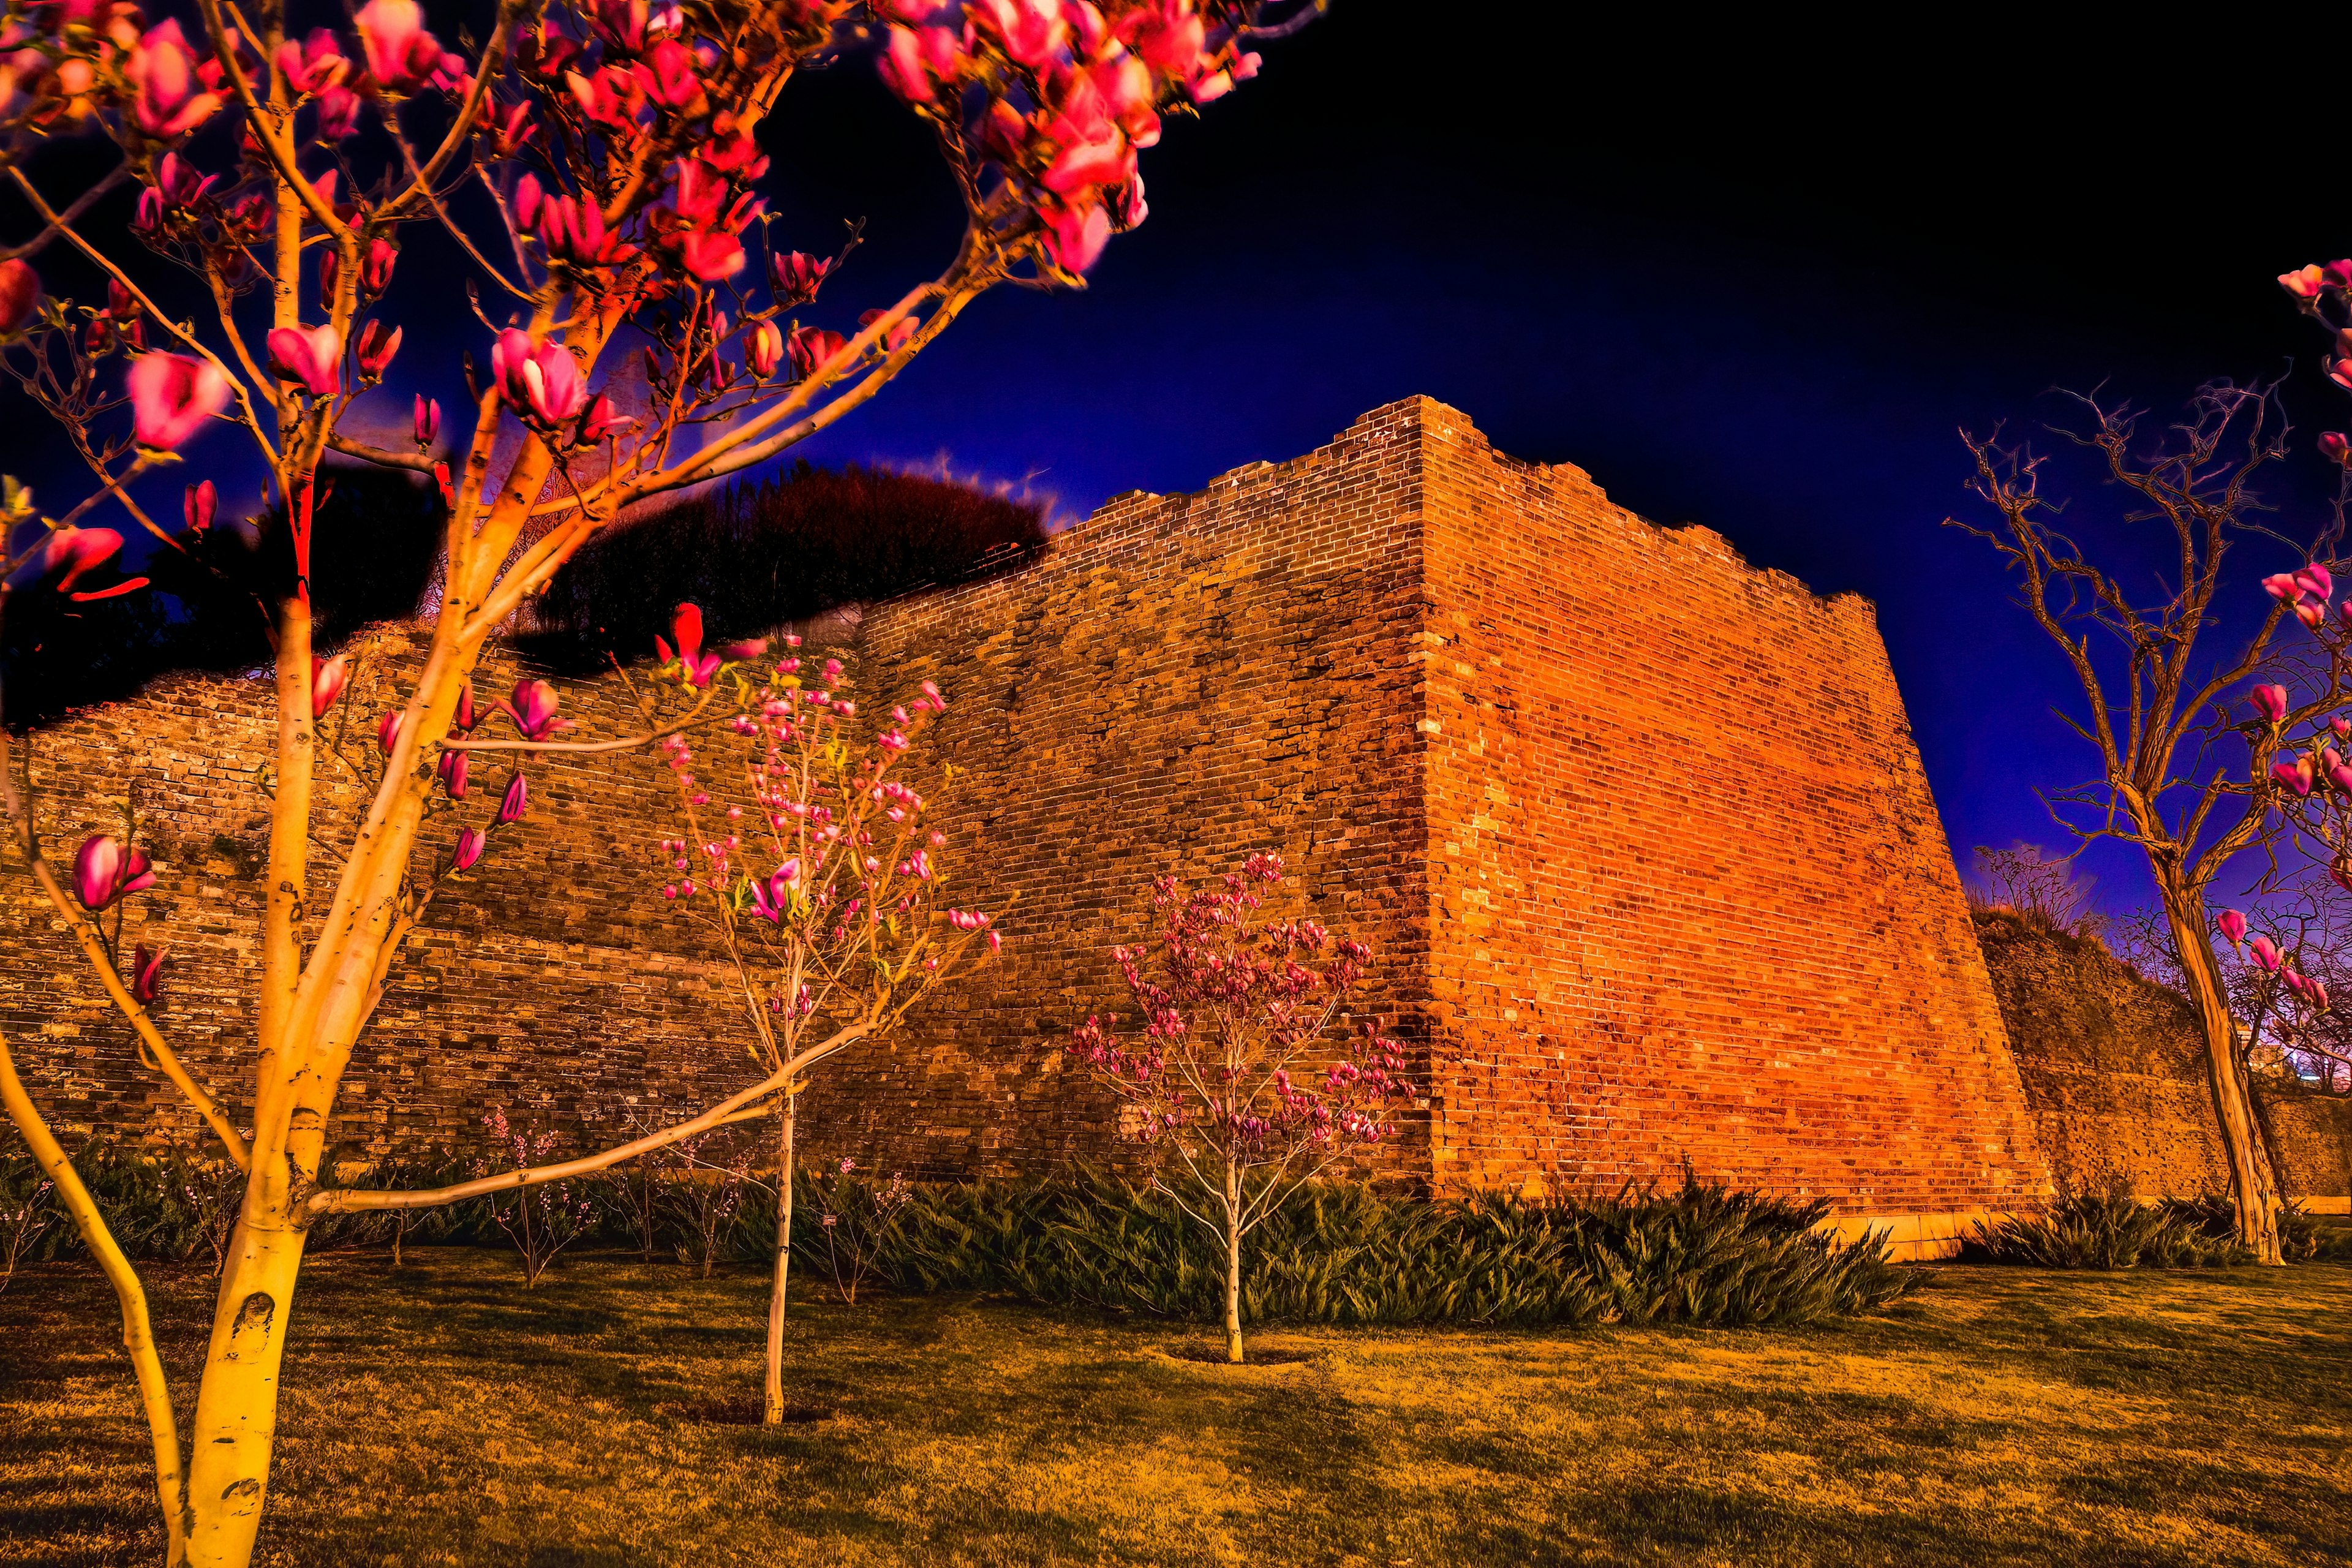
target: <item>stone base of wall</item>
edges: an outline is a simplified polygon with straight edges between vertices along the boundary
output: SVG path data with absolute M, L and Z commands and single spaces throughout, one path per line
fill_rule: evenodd
M 1975 1209 L 1954 1212 L 1839 1215 L 1823 1222 L 1818 1228 L 1849 1244 L 1874 1231 L 1887 1233 L 1891 1258 L 1899 1262 L 1922 1262 L 1951 1258 L 1959 1252 L 1963 1239 L 1979 1226 L 2004 1216 L 1989 1210 Z

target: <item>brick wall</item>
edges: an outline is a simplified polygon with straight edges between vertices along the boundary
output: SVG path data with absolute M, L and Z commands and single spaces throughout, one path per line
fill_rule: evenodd
M 1434 1159 L 1447 1185 L 1601 1186 L 1671 1175 L 1685 1157 L 1704 1174 L 1834 1201 L 1843 1214 L 1941 1215 L 2008 1205 L 2046 1180 L 1948 852 L 1868 603 L 1850 595 L 1824 601 L 1785 574 L 1751 569 L 1712 531 L 1661 528 L 1612 505 L 1583 472 L 1504 458 L 1454 409 L 1423 404 L 1431 619 L 1423 650 L 1435 942 L 1432 982 L 1444 1086 Z
M 2231 1181 L 2218 1132 L 2201 1030 L 2190 1005 L 2176 994 L 2145 981 L 2095 941 L 2050 932 L 2006 912 L 1977 916 L 1979 934 L 2034 1121 L 2062 1190 L 2101 1193 L 2117 1184 L 2142 1197 L 2227 1192 Z M 2286 1192 L 2316 1208 L 2343 1212 L 2352 1190 L 2352 1100 L 2266 1082 L 2256 1089 L 2277 1139 Z
M 1869 607 L 1748 566 L 1706 530 L 1663 530 L 1612 506 L 1580 471 L 1503 458 L 1456 411 L 1419 397 L 1374 411 L 1306 458 L 1233 471 L 1192 496 L 1122 496 L 1009 574 L 871 606 L 853 630 L 867 700 L 937 679 L 952 704 L 937 737 L 965 773 L 940 808 L 964 899 L 1004 912 L 1005 957 L 826 1073 L 803 1106 L 814 1147 L 926 1175 L 1035 1169 L 1073 1153 L 1116 1157 L 1111 1101 L 1064 1066 L 1059 1047 L 1076 1020 L 1122 1003 L 1106 951 L 1145 931 L 1150 879 L 1173 869 L 1215 874 L 1259 847 L 1286 856 L 1297 905 L 1377 947 L 1366 998 L 1412 1041 L 1431 1102 L 1386 1163 L 1428 1185 L 1574 1188 L 1673 1174 L 1685 1156 L 1705 1174 L 1830 1198 L 1849 1216 L 1951 1215 L 2008 1205 L 2047 1183 L 2031 1120 Z M 371 1146 L 458 1133 L 482 1095 L 605 1125 L 739 1082 L 730 1016 L 631 875 L 653 784 L 646 758 L 568 762 L 536 779 L 532 821 L 430 919 L 354 1068 L 344 1134 Z M 133 914 L 174 944 L 168 1024 L 211 1082 L 248 1046 L 265 703 L 259 682 L 197 679 L 73 719 L 40 738 L 40 770 L 64 840 L 97 826 L 134 773 L 163 823 L 163 888 Z M 175 1121 L 21 880 L 0 898 L 16 941 L 0 969 L 0 1016 L 68 1123 L 124 1105 Z M 626 721 L 604 682 L 566 682 L 566 710 L 605 730 Z M 383 632 L 389 666 L 412 635 Z

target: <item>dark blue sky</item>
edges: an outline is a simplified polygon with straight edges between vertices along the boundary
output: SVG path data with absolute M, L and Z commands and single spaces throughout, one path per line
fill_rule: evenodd
M 1667 7 L 1653 28 L 1558 7 L 1486 8 L 1485 16 L 1570 13 L 1486 31 L 1428 28 L 1429 6 L 1340 0 L 1327 22 L 1269 52 L 1267 74 L 1145 156 L 1153 216 L 1114 246 L 1086 296 L 991 298 L 881 401 L 811 455 L 919 461 L 944 449 L 961 469 L 1037 481 L 1078 512 L 1126 488 L 1184 490 L 1236 464 L 1299 455 L 1381 402 L 1425 392 L 1465 409 L 1503 450 L 1587 468 L 1617 500 L 1659 521 L 1705 522 L 1759 563 L 1874 598 L 1949 835 L 1965 865 L 1973 845 L 2063 841 L 2034 793 L 2083 777 L 2088 754 L 2049 711 L 2071 696 L 2064 668 L 2013 604 L 1990 547 L 1940 522 L 1968 505 L 1959 426 L 2029 430 L 2063 412 L 2049 389 L 2100 385 L 2165 412 L 2204 378 L 2296 372 L 2296 417 L 2344 423 L 2317 374 L 2317 345 L 2271 279 L 2352 245 L 2300 150 L 2333 90 L 2303 76 L 2294 34 L 2206 36 L 2157 63 L 2106 37 L 2061 38 L 2028 18 L 1981 13 L 1972 37 L 1878 52 L 1844 26 L 1777 19 L 1739 32 Z M 2083 862 L 2111 907 L 2137 905 L 2147 884 L 2130 852 L 2097 848 Z
M 2318 379 L 2316 346 L 2270 279 L 2284 268 L 2352 248 L 2316 152 L 2340 90 L 2308 36 L 2293 30 L 2059 37 L 2037 13 L 1970 12 L 1969 33 L 1924 45 L 1780 16 L 1736 28 L 1661 6 L 1654 23 L 1535 5 L 1459 8 L 1475 26 L 1430 26 L 1453 8 L 1339 0 L 1327 21 L 1268 50 L 1265 74 L 1145 155 L 1150 221 L 1115 243 L 1083 296 L 1005 291 L 983 300 L 879 400 L 803 453 L 818 460 L 931 461 L 992 480 L 1028 477 L 1076 513 L 1125 489 L 1184 490 L 1234 465 L 1301 454 L 1378 404 L 1424 392 L 1461 407 L 1507 452 L 1585 468 L 1621 502 L 1660 521 L 1705 522 L 1759 563 L 1874 598 L 1953 845 L 2060 840 L 2033 793 L 2079 779 L 2089 759 L 2048 710 L 2070 697 L 2059 659 L 2014 606 L 1989 547 L 1939 523 L 1968 502 L 1958 426 L 2028 428 L 2058 412 L 2047 390 L 2099 384 L 2164 410 L 2207 376 L 2294 373 L 2297 418 L 2344 424 Z M 863 215 L 869 242 L 826 294 L 840 326 L 939 265 L 952 246 L 957 208 L 923 132 L 856 61 L 797 85 L 768 132 L 782 242 L 818 251 Z M 459 337 L 431 342 L 415 329 L 454 306 L 449 268 L 404 261 L 387 304 L 412 330 L 394 390 L 453 379 Z M 2137 903 L 2145 879 L 2126 855 L 2097 851 L 2086 862 L 2110 905 Z M 2247 556 L 2243 580 L 2294 563 Z

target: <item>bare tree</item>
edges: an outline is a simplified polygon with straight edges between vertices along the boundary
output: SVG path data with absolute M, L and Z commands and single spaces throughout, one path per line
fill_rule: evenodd
M 2082 937 L 2103 937 L 2108 924 L 2105 916 L 2089 906 L 2095 879 L 2079 874 L 2071 858 L 2053 856 L 2044 847 L 2021 841 L 2006 850 L 1979 846 L 1974 852 L 1979 876 L 1979 883 L 1966 891 L 1972 909 L 2010 911 L 2065 934 Z
M 2019 576 L 2023 606 L 2067 658 L 2085 706 L 2061 718 L 2098 756 L 2096 775 L 2048 799 L 2053 817 L 2081 840 L 2119 839 L 2144 854 L 2179 968 L 2180 986 L 2200 1018 L 2218 1123 L 2228 1156 L 2240 1239 L 2263 1263 L 2279 1264 L 2277 1186 L 2240 1069 L 2239 1029 L 2213 938 L 2207 892 L 2224 868 L 2249 855 L 2268 869 L 2289 823 L 2273 811 L 2283 787 L 2271 772 L 2290 731 L 2322 723 L 2345 705 L 2347 668 L 2338 644 L 2320 642 L 2321 658 L 2286 654 L 2278 635 L 2303 598 L 2277 594 L 2256 627 L 2227 653 L 2200 657 L 2199 643 L 2221 617 L 2225 560 L 2239 542 L 2273 541 L 2298 565 L 2330 559 L 2343 532 L 2342 502 L 2301 544 L 2271 524 L 2253 480 L 2286 455 L 2287 428 L 2272 383 L 2242 386 L 2218 381 L 2199 390 L 2181 418 L 2153 439 L 2142 440 L 2135 410 L 2076 395 L 2083 420 L 2055 433 L 2096 455 L 2120 507 L 2095 543 L 2106 565 L 2058 524 L 2063 503 L 2043 491 L 2044 458 L 2025 447 L 1963 434 L 1978 469 L 1969 488 L 1999 518 L 1988 527 L 1952 521 L 1990 542 Z M 2292 672 L 2304 697 L 2292 703 L 2284 686 L 2257 681 Z M 2227 701 L 2252 686 L 2252 710 Z

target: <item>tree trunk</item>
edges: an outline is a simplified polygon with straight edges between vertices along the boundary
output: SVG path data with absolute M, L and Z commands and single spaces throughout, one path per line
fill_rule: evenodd
M 1226 1181 L 1226 1255 L 1225 1303 L 1226 1353 L 1228 1363 L 1240 1364 L 1244 1360 L 1240 1311 L 1241 1268 L 1241 1183 L 1238 1164 L 1229 1160 Z
M 782 1424 L 783 1411 L 782 1382 L 782 1333 L 785 1313 L 793 1212 L 793 1164 L 795 1156 L 796 1096 L 787 1094 L 781 1121 L 777 1229 L 767 1325 L 763 1396 L 763 1424 Z
M 267 1493 L 279 1390 L 279 1374 L 306 1234 L 289 1226 L 286 1204 L 263 1194 L 264 1182 L 256 1179 L 232 1239 L 194 1412 L 188 1495 L 190 1523 L 186 1561 L 190 1568 L 246 1568 L 250 1562 Z
M 2182 961 L 2180 968 L 2193 1005 L 2197 1007 L 2206 1044 L 2209 1078 L 2231 1175 L 2239 1243 L 2252 1251 L 2258 1263 L 2275 1266 L 2283 1263 L 2276 1221 L 2278 1200 L 2270 1164 L 2263 1152 L 2240 1070 L 2236 1024 L 2231 1016 L 2220 970 L 2211 947 L 2202 900 L 2194 891 L 2164 889 L 2168 921 Z

